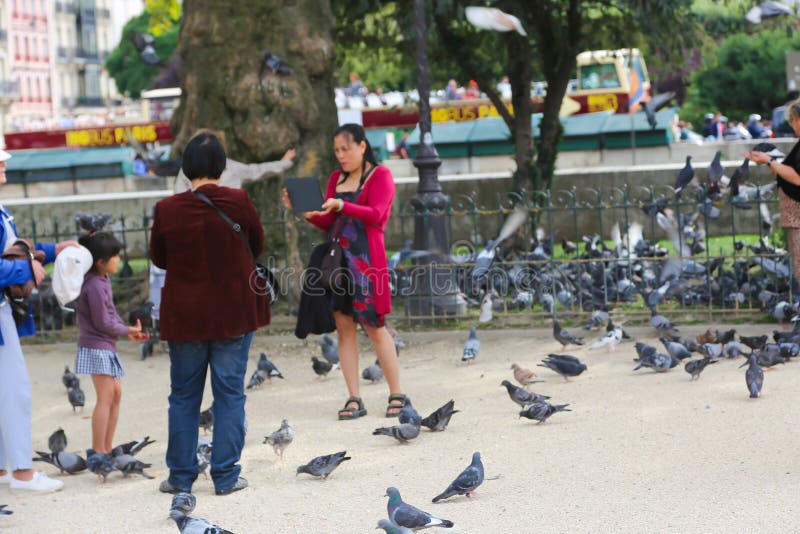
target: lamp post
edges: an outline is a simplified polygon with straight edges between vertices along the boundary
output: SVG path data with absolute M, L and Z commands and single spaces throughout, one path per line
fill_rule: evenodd
M 410 201 L 415 213 L 414 249 L 432 252 L 416 265 L 417 272 L 410 302 L 412 315 L 427 316 L 462 314 L 466 313 L 466 303 L 460 295 L 455 279 L 455 272 L 451 265 L 442 265 L 450 262 L 450 245 L 446 214 L 449 198 L 443 194 L 438 178 L 438 169 L 442 163 L 434 146 L 431 130 L 431 114 L 429 101 L 430 81 L 426 41 L 427 32 L 426 23 L 425 0 L 414 0 L 414 23 L 418 74 L 419 114 L 419 127 L 420 139 L 414 165 L 418 169 L 419 177 L 417 193 Z
M 429 99 L 430 81 L 426 40 L 427 32 L 426 25 L 425 0 L 414 0 L 414 22 L 416 45 L 416 54 L 418 74 L 419 114 L 419 128 L 420 138 L 417 154 L 412 164 L 418 169 L 419 179 L 416 196 L 410 202 L 415 211 L 415 222 L 414 245 L 417 250 L 426 250 L 439 254 L 446 254 L 449 250 L 449 241 L 444 213 L 449 199 L 443 194 L 438 178 L 438 169 L 441 163 L 434 145 L 431 130 L 431 115 Z

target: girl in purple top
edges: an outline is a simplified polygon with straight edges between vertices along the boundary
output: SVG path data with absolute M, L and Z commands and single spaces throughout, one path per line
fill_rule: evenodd
M 113 438 L 118 418 L 121 395 L 121 379 L 124 373 L 116 346 L 116 337 L 126 336 L 133 341 L 144 341 L 146 335 L 142 333 L 140 323 L 131 327 L 124 323 L 117 313 L 114 304 L 109 274 L 115 274 L 119 268 L 121 244 L 111 233 L 92 233 L 80 237 L 79 242 L 91 252 L 94 266 L 86 273 L 77 304 L 76 311 L 79 330 L 78 345 L 75 368 L 77 373 L 91 375 L 97 399 L 92 418 L 92 448 L 99 453 L 111 453 Z

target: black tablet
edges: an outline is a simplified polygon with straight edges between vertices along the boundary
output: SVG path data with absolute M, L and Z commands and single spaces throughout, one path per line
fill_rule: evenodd
M 306 178 L 292 178 L 286 179 L 285 184 L 294 211 L 299 212 L 316 211 L 320 210 L 323 203 L 323 197 L 320 190 L 319 180 L 313 176 Z

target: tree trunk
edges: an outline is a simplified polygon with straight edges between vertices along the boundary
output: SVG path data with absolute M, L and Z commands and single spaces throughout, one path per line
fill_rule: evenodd
M 530 91 L 532 79 L 531 56 L 531 46 L 529 40 L 511 33 L 507 38 L 507 45 L 510 62 L 508 73 L 512 91 L 513 124 L 509 126 L 514 144 L 517 169 L 514 175 L 514 187 L 517 191 L 527 188 L 539 189 L 539 184 L 533 180 L 532 166 L 533 150 L 531 126 L 531 100 Z
M 296 164 L 291 171 L 292 175 L 326 177 L 334 167 L 331 136 L 337 124 L 333 79 L 334 49 L 331 34 L 333 21 L 329 0 L 261 0 L 221 2 L 217 0 L 184 0 L 182 22 L 179 39 L 179 53 L 183 63 L 181 75 L 181 99 L 171 124 L 174 136 L 173 157 L 179 155 L 190 138 L 199 128 L 209 128 L 222 134 L 229 157 L 247 163 L 276 160 L 291 146 L 299 149 Z M 278 221 L 280 217 L 281 176 L 245 186 L 265 221 Z M 302 267 L 297 247 L 297 231 L 290 222 L 286 236 L 274 225 L 267 229 L 266 255 L 283 259 L 286 246 L 289 267 Z M 285 61 L 291 72 L 285 73 L 275 72 L 264 64 L 263 53 L 265 49 Z

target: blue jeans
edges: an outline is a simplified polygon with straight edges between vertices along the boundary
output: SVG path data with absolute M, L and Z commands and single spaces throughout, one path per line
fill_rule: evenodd
M 232 487 L 238 479 L 241 469 L 238 463 L 244 443 L 245 401 L 244 382 L 250 345 L 253 337 L 251 333 L 223 340 L 180 342 L 169 341 L 171 386 L 171 393 L 169 397 L 169 437 L 166 462 L 170 470 L 169 481 L 171 485 L 188 493 L 198 475 L 198 464 L 196 454 L 199 429 L 199 416 L 206 379 L 207 368 L 211 368 L 211 384 L 214 401 L 213 449 L 211 459 L 211 476 L 218 491 Z

